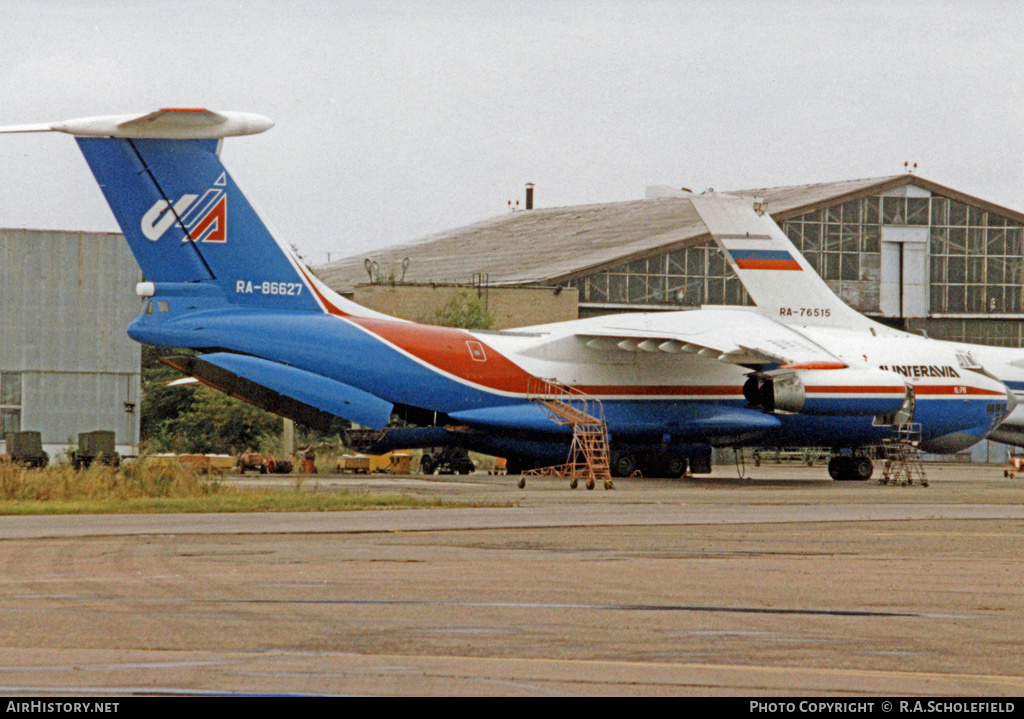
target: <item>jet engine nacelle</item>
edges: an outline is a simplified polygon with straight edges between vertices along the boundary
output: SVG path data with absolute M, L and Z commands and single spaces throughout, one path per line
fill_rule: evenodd
M 881 416 L 897 413 L 910 398 L 912 390 L 899 375 L 884 370 L 847 368 L 839 369 L 798 369 L 784 368 L 752 375 L 743 388 L 744 395 L 750 404 L 767 412 L 776 412 L 834 416 Z
M 1007 396 L 1013 403 L 1008 402 L 1007 408 L 1010 410 L 1007 417 L 986 434 L 986 439 L 995 441 L 1013 446 L 1024 447 L 1024 404 L 1016 404 L 1012 391 L 1008 391 Z

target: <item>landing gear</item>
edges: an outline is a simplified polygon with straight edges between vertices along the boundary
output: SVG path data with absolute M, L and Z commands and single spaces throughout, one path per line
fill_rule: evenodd
M 828 466 L 829 475 L 836 481 L 866 481 L 872 476 L 874 468 L 873 463 L 868 457 L 862 457 L 836 456 L 831 459 Z
M 665 467 L 665 476 L 669 478 L 680 478 L 686 473 L 687 467 L 687 462 L 685 457 L 671 455 L 666 458 Z
M 613 476 L 622 477 L 630 477 L 637 468 L 636 461 L 633 455 L 627 451 L 615 451 L 612 456 L 610 471 Z

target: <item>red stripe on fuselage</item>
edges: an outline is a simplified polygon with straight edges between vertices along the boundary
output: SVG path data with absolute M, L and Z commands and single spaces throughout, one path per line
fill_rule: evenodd
M 1000 396 L 1004 396 L 1005 392 L 974 387 L 967 385 L 946 385 L 942 386 L 914 385 L 916 395 L 957 395 L 961 396 L 968 395 Z
M 346 319 L 383 339 L 437 369 L 469 382 L 497 391 L 525 394 L 532 376 L 478 338 L 461 329 L 369 318 L 350 316 Z M 485 349 L 486 361 L 474 360 L 466 341 L 480 343 Z
M 893 386 L 888 387 L 884 386 L 805 386 L 805 393 L 841 393 L 864 394 L 884 394 L 905 395 L 905 387 L 901 386 L 897 387 Z
M 301 263 L 295 262 L 295 266 L 306 281 L 306 285 L 309 289 L 317 297 L 327 313 L 341 317 L 348 317 L 349 315 L 337 307 L 332 303 L 318 290 Z
M 382 319 L 351 316 L 324 302 L 333 312 L 430 366 L 455 377 L 490 390 L 527 395 L 531 375 L 489 345 L 464 330 L 459 329 Z M 694 397 L 742 397 L 742 386 L 736 385 L 578 385 L 577 389 L 594 396 L 640 397 L 649 396 Z M 805 391 L 812 394 L 883 394 L 902 395 L 906 390 L 901 386 L 808 386 Z M 965 385 L 948 386 L 915 385 L 916 395 L 1001 396 L 1001 392 Z M 480 343 L 485 348 L 486 361 L 474 360 L 467 341 Z
M 803 271 L 797 260 L 752 259 L 737 259 L 735 261 L 737 268 L 747 270 L 772 270 L 795 271 Z

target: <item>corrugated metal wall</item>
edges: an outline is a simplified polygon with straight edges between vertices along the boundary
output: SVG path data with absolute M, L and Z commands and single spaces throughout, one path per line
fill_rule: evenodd
M 129 418 L 123 402 L 139 402 L 141 348 L 124 332 L 140 306 L 133 289 L 142 276 L 124 240 L 119 234 L 0 229 L 0 370 L 23 372 L 22 428 L 42 431 L 44 443 L 65 445 L 68 437 L 96 429 L 115 430 L 118 445 L 138 442 L 138 410 Z

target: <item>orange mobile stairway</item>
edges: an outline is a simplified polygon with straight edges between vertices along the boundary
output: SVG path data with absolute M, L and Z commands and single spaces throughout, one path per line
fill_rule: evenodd
M 611 478 L 606 423 L 604 419 L 603 407 L 600 401 L 571 386 L 560 384 L 553 380 L 533 378 L 528 387 L 528 399 L 545 408 L 553 421 L 561 425 L 572 427 L 573 437 L 567 462 L 563 464 L 525 471 L 519 482 L 519 488 L 525 487 L 527 476 L 561 477 L 570 479 L 570 487 L 575 489 L 580 479 L 584 480 L 588 489 L 593 489 L 597 482 L 603 482 L 605 489 L 615 489 Z

